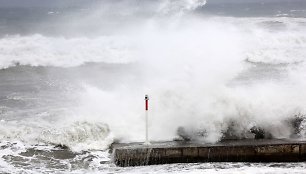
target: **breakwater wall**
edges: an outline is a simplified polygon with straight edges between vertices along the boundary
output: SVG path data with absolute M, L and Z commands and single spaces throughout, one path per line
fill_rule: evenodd
M 143 145 L 142 143 L 120 144 L 113 144 L 113 160 L 116 165 L 124 167 L 129 166 L 135 166 L 159 164 L 182 163 L 207 162 L 297 162 L 306 161 L 306 141 L 290 140 L 277 140 L 238 140 L 222 142 L 214 144 L 209 144 L 197 142 L 174 141 L 172 142 L 156 142 L 149 145 Z

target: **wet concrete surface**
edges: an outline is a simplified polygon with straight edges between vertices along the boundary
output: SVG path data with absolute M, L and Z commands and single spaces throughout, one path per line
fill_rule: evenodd
M 213 144 L 200 142 L 182 141 L 160 142 L 154 142 L 150 145 L 143 145 L 143 143 L 117 144 L 113 144 L 112 148 L 113 150 L 113 160 L 116 165 L 124 167 L 127 166 L 135 166 L 159 164 L 180 163 L 207 162 L 297 162 L 306 161 L 306 141 L 299 140 L 277 139 L 262 139 L 260 140 L 230 140 Z

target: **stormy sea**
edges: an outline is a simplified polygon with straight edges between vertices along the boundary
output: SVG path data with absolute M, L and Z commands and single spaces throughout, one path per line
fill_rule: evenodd
M 236 139 L 254 138 L 254 129 L 262 132 L 262 138 L 289 139 L 306 140 L 306 0 L 119 0 L 0 0 L 0 173 L 177 173 L 306 173 L 306 163 L 197 163 L 158 165 L 138 167 L 116 167 L 112 160 L 111 143 L 143 142 L 145 138 L 144 95 L 150 95 L 149 132 L 150 141 L 171 141 L 175 139 L 185 138 L 204 143 L 215 143 L 227 138 Z

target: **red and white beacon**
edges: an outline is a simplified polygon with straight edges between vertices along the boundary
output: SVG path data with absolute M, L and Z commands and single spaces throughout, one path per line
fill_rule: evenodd
M 147 95 L 145 95 L 145 110 L 148 111 L 148 104 L 149 96 Z
M 151 145 L 150 144 L 148 136 L 148 113 L 149 105 L 148 100 L 149 102 L 149 96 L 147 95 L 145 95 L 145 130 L 146 128 L 145 143 L 143 144 L 147 145 Z

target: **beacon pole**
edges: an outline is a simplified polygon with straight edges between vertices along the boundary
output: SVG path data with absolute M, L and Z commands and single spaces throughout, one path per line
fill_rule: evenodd
M 145 95 L 145 127 L 146 131 L 145 129 L 146 132 L 145 139 L 146 137 L 145 142 L 145 143 L 143 144 L 148 145 L 150 144 L 148 137 L 148 107 L 149 107 L 148 103 L 149 99 L 148 95 Z

